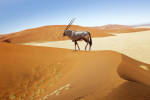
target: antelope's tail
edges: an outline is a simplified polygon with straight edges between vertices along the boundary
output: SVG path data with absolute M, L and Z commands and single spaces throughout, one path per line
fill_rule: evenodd
M 89 33 L 90 40 L 89 43 L 91 47 L 92 45 L 92 40 L 90 32 Z

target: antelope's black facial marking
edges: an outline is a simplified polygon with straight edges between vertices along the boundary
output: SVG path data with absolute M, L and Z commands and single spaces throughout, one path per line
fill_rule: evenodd
M 65 31 L 63 34 L 63 38 L 65 35 Z
M 64 31 L 63 36 L 66 36 L 66 31 Z

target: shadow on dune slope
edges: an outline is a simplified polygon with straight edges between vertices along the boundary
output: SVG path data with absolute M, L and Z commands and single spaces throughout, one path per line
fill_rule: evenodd
M 104 100 L 149 100 L 150 98 L 150 88 L 147 87 L 147 86 L 133 82 L 125 82 L 119 86 L 111 91 L 107 96 L 102 99 Z
M 144 84 L 148 86 L 150 86 L 150 65 L 148 64 L 142 63 L 144 62 L 137 61 L 127 56 L 123 55 L 122 57 L 122 61 L 118 67 L 117 71 L 119 75 L 123 78 L 127 80 L 129 80 L 137 82 Z

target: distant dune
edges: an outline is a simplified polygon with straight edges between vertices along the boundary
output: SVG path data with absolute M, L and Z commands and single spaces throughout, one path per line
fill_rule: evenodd
M 150 26 L 150 23 L 146 23 L 144 24 L 138 24 L 132 25 L 132 27 L 143 26 Z
M 124 25 L 110 24 L 111 25 L 107 25 L 94 27 L 93 28 L 102 30 L 103 31 L 107 33 L 113 34 L 113 35 L 122 33 L 126 33 L 137 32 L 150 30 L 150 26 L 149 28 L 141 27 L 137 27 Z
M 133 25 L 133 27 L 138 28 L 150 28 L 150 24 L 140 24 L 136 25 Z
M 63 35 L 64 30 L 66 26 L 64 25 L 55 25 L 51 26 L 45 26 L 37 28 L 30 29 L 14 33 L 6 35 L 2 36 L 4 37 L 1 36 L 0 41 L 2 41 L 14 43 L 20 43 L 31 42 L 35 42 L 39 41 L 37 42 L 48 41 L 52 41 L 65 40 L 68 38 L 64 38 Z M 112 36 L 112 35 L 105 32 L 101 30 L 97 29 L 93 29 L 85 27 L 80 26 L 72 25 L 70 29 L 72 30 L 81 31 L 87 31 L 91 32 L 92 36 L 95 37 L 99 37 Z
M 98 26 L 94 28 L 105 29 L 132 29 L 133 27 L 125 25 L 112 24 L 108 24 L 110 25 Z
M 150 65 L 139 62 L 124 55 L 113 51 L 104 51 L 82 52 L 83 51 L 77 52 L 73 52 L 72 50 L 60 49 L 48 47 L 36 47 L 4 43 L 0 43 L 0 77 L 0 100 L 41 100 L 39 99 L 46 100 L 143 100 L 143 98 L 150 99 L 149 92 L 150 94 L 150 89 L 143 85 L 133 82 L 128 82 L 119 77 L 119 75 L 124 78 L 130 80 L 138 82 L 150 86 L 149 77 L 149 71 Z M 146 68 L 139 66 L 146 66 L 147 70 Z

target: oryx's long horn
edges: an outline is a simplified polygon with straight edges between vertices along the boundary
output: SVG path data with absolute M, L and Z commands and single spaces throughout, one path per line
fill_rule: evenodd
M 67 26 L 65 30 L 68 30 L 72 24 L 75 20 L 77 18 L 73 18 Z

